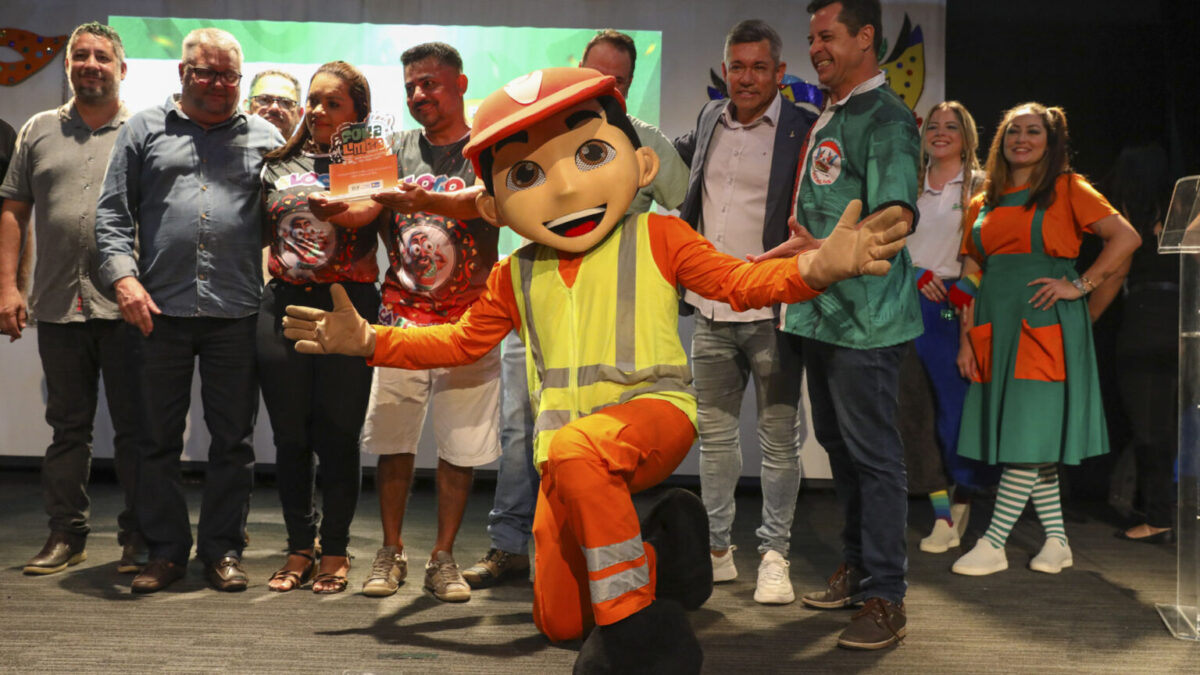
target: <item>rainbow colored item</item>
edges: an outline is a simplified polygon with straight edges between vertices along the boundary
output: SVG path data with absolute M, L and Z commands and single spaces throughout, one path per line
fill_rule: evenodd
M 971 274 L 963 276 L 949 289 L 948 298 L 951 304 L 961 311 L 970 306 L 977 294 L 981 282 L 982 272 L 978 271 Z

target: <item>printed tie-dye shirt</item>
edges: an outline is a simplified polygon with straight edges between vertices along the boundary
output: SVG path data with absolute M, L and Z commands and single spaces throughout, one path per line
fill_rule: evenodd
M 307 197 L 310 192 L 328 190 L 328 156 L 300 153 L 290 158 L 265 164 L 262 173 L 267 215 L 265 220 L 270 250 L 268 269 L 273 278 L 292 284 L 347 282 L 377 282 L 379 275 L 376 258 L 379 224 L 385 217 L 358 229 L 343 228 L 318 219 L 309 211 Z
M 383 325 L 435 325 L 455 322 L 484 290 L 487 277 L 497 259 L 498 230 L 481 219 L 462 221 L 419 211 L 412 214 L 394 213 L 382 230 L 390 264 L 383 285 L 379 322 Z M 395 149 L 401 179 L 431 191 L 454 192 L 474 185 L 475 177 L 471 163 L 461 155 L 467 138 L 446 146 L 431 146 L 420 129 L 401 133 Z

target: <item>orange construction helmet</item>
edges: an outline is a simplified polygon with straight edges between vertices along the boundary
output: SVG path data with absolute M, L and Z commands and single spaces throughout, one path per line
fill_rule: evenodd
M 463 156 L 471 160 L 477 177 L 481 174 L 478 156 L 486 149 L 505 138 L 578 103 L 602 96 L 611 96 L 618 100 L 624 110 L 625 101 L 616 88 L 616 79 L 589 68 L 558 67 L 542 69 L 514 79 L 485 98 L 476 111 L 469 141 L 463 149 Z

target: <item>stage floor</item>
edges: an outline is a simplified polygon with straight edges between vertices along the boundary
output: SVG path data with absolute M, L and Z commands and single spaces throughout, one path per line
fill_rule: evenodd
M 467 604 L 443 604 L 422 590 L 422 569 L 433 535 L 435 496 L 431 480 L 419 480 L 410 503 L 405 533 L 411 569 L 408 581 L 391 598 L 372 599 L 358 593 L 378 544 L 379 518 L 374 490 L 364 489 L 352 531 L 351 551 L 355 558 L 347 593 L 319 597 L 306 590 L 282 594 L 269 592 L 264 581 L 283 561 L 284 531 L 275 490 L 267 484 L 256 488 L 249 520 L 250 543 L 244 559 L 252 584 L 244 594 L 224 594 L 208 589 L 198 562 L 191 565 L 186 579 L 158 594 L 134 597 L 128 590 L 130 576 L 116 574 L 115 516 L 121 500 L 116 486 L 100 478 L 93 486 L 92 530 L 86 563 L 47 577 L 24 576 L 20 566 L 41 547 L 46 533 L 36 470 L 0 470 L 0 672 L 542 673 L 569 672 L 580 643 L 550 644 L 534 629 L 531 616 L 532 585 L 527 581 L 476 592 Z M 835 639 L 853 612 L 808 610 L 799 604 L 764 607 L 753 602 L 759 500 L 749 490 L 738 499 L 736 558 L 741 577 L 717 587 L 706 605 L 689 616 L 705 651 L 705 673 L 844 672 L 925 673 L 1005 672 L 1020 673 L 1194 673 L 1200 671 L 1200 645 L 1172 639 L 1156 614 L 1153 603 L 1175 600 L 1174 548 L 1125 543 L 1111 537 L 1116 525 L 1106 505 L 1068 507 L 1067 524 L 1076 566 L 1054 577 L 1029 571 L 1025 565 L 1040 546 L 1040 529 L 1027 513 L 1008 544 L 1009 571 L 974 579 L 948 572 L 958 551 L 933 556 L 916 550 L 930 523 L 926 499 L 911 500 L 909 539 L 908 638 L 897 648 L 868 653 L 839 650 Z M 839 513 L 831 491 L 809 490 L 799 499 L 790 561 L 796 593 L 821 586 L 839 562 Z M 491 502 L 491 481 L 479 480 L 476 485 L 456 547 L 456 559 L 466 567 L 488 548 L 484 522 Z M 198 483 L 187 486 L 194 520 L 198 511 Z

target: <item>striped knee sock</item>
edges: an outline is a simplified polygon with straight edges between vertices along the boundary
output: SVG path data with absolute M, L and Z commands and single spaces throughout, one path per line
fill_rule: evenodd
M 1065 545 L 1067 543 L 1061 507 L 1060 488 L 1057 469 L 1057 465 L 1040 466 L 1037 482 L 1032 491 L 1032 499 L 1035 509 L 1044 529 L 1047 538 L 1055 537 L 1061 540 Z
M 947 490 L 940 490 L 929 495 L 930 500 L 934 510 L 935 520 L 943 520 L 949 525 L 953 526 L 954 524 L 951 516 L 949 495 Z
M 1013 466 L 1005 466 L 1000 481 L 992 521 L 984 537 L 998 548 L 1003 548 L 1012 528 L 1021 514 L 1038 479 L 1038 469 Z

